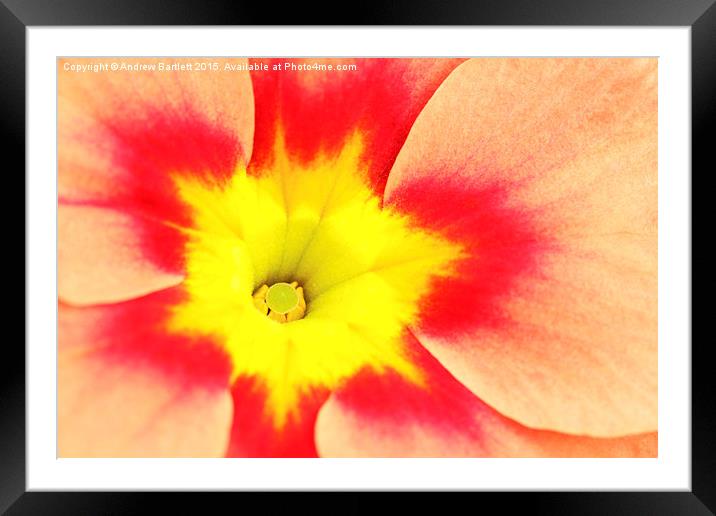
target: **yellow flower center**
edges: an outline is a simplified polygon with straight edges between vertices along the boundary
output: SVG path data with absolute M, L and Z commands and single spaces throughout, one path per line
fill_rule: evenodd
M 420 382 L 420 376 L 405 354 L 401 336 L 406 327 L 417 320 L 420 300 L 430 291 L 432 278 L 451 274 L 451 264 L 462 254 L 459 247 L 441 237 L 417 228 L 409 218 L 382 205 L 366 183 L 360 135 L 352 137 L 337 156 L 318 155 L 311 163 L 296 163 L 286 152 L 280 137 L 275 145 L 273 164 L 256 177 L 239 168 L 226 184 L 213 184 L 177 175 L 175 181 L 180 196 L 192 211 L 192 228 L 182 228 L 189 235 L 186 251 L 186 300 L 174 307 L 168 326 L 169 331 L 213 337 L 222 343 L 232 360 L 234 378 L 244 375 L 260 379 L 268 389 L 266 410 L 279 428 L 296 408 L 301 394 L 315 388 L 334 389 L 362 369 L 370 368 L 379 373 L 389 368 L 414 382 Z

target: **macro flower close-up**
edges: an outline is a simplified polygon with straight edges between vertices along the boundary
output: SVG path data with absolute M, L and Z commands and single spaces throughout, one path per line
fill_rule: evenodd
M 70 58 L 58 61 L 58 457 L 657 457 L 657 59 L 648 58 L 357 58 L 353 59 L 133 58 L 122 59 Z

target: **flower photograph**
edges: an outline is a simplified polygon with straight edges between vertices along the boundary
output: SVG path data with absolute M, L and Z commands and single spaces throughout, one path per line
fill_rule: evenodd
M 657 58 L 58 58 L 57 63 L 58 457 L 289 457 L 652 458 L 658 456 L 657 394 Z

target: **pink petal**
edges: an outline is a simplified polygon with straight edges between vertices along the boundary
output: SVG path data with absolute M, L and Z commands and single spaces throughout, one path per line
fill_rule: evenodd
M 205 457 L 223 456 L 228 445 L 233 406 L 227 383 L 230 367 L 227 357 L 212 343 L 168 334 L 162 329 L 166 311 L 178 291 L 170 290 L 137 300 L 103 307 L 77 308 L 60 305 L 58 332 L 58 451 L 60 457 Z
M 532 427 L 605 437 L 652 431 L 657 427 L 657 120 L 656 59 L 475 59 L 461 65 L 447 78 L 419 115 L 390 175 L 385 194 L 386 203 L 410 213 L 422 223 L 462 243 L 470 257 L 461 264 L 459 276 L 441 283 L 426 301 L 417 333 L 422 343 L 470 390 L 502 413 Z
M 115 210 L 85 206 L 63 205 L 58 206 L 58 293 L 61 300 L 77 305 L 115 302 L 137 297 L 178 284 L 184 276 L 163 270 L 148 260 L 142 247 L 140 232 L 143 226 L 132 217 Z M 162 228 L 155 224 L 156 232 Z
M 450 374 L 410 336 L 408 342 L 415 362 L 420 365 L 425 381 L 420 387 L 393 373 L 378 374 L 367 371 L 352 380 L 330 397 L 319 413 L 316 429 L 317 448 L 321 457 L 655 457 L 657 453 L 657 433 L 633 435 L 616 438 L 595 438 L 531 429 L 503 416 L 477 398 Z

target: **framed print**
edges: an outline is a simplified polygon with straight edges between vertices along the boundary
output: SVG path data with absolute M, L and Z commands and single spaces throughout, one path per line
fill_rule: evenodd
M 426 2 L 423 14 L 438 13 L 431 26 L 378 26 L 395 22 L 425 24 L 414 12 L 385 11 L 348 28 L 331 19 L 314 26 L 265 26 L 265 13 L 229 20 L 221 10 L 163 12 L 145 4 L 136 11 L 69 1 L 63 10 L 38 2 L 5 4 L 5 83 L 8 135 L 26 168 L 26 350 L 11 371 L 3 395 L 10 412 L 3 505 L 11 514 L 101 512 L 118 505 L 140 511 L 141 491 L 481 491 L 561 491 L 526 494 L 508 501 L 508 509 L 554 513 L 558 506 L 579 513 L 707 514 L 713 510 L 712 382 L 703 345 L 691 338 L 691 166 L 704 166 L 707 127 L 712 119 L 714 7 L 694 2 L 672 11 L 625 5 L 618 9 L 579 9 L 561 2 L 538 14 L 519 1 L 500 11 L 446 10 Z

